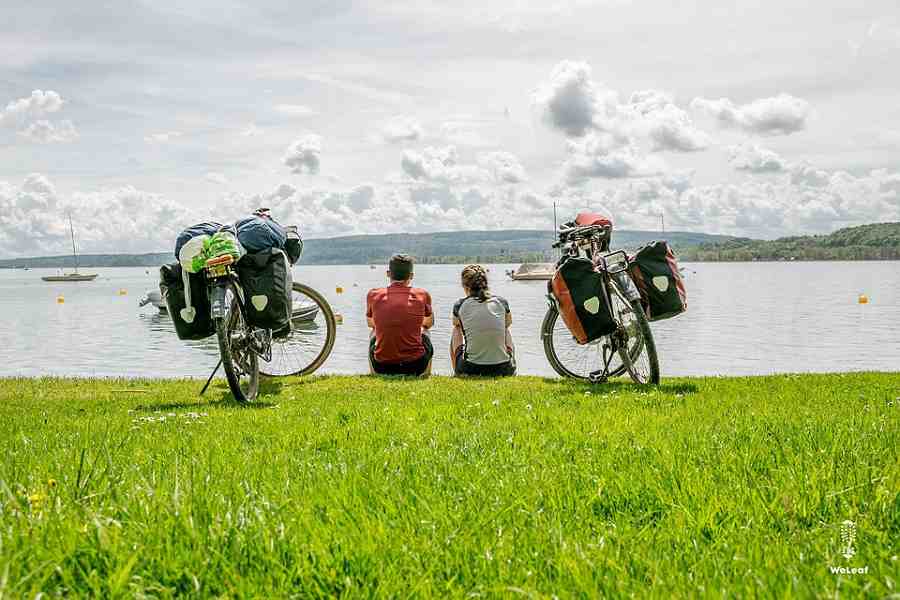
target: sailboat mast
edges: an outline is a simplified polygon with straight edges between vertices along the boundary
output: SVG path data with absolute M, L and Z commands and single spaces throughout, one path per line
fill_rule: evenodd
M 70 232 L 72 244 L 74 265 L 74 270 L 76 274 L 78 271 L 78 262 L 76 249 L 74 235 L 74 230 L 71 217 L 71 213 L 69 213 L 68 217 L 70 225 Z

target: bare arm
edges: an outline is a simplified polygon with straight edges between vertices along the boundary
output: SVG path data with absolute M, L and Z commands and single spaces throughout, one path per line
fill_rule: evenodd
M 367 324 L 370 329 L 374 329 L 375 327 L 375 323 L 373 318 L 371 317 L 367 317 L 366 322 L 367 320 Z
M 427 330 L 433 327 L 434 322 L 434 318 L 433 314 L 423 318 L 422 327 L 422 328 Z
M 506 324 L 507 329 L 511 326 L 512 322 L 512 315 L 509 311 L 508 313 L 507 311 L 505 320 Z

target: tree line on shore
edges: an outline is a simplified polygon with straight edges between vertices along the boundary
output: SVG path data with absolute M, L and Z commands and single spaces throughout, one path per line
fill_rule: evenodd
M 706 243 L 678 249 L 679 259 L 685 261 L 771 261 L 810 260 L 900 260 L 900 223 L 880 223 L 845 228 L 826 235 L 798 236 L 787 237 L 769 241 L 739 238 L 717 243 Z

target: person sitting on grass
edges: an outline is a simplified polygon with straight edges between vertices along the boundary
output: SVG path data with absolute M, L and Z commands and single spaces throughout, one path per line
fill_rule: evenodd
M 457 301 L 453 308 L 453 332 L 451 340 L 451 360 L 456 375 L 511 376 L 516 372 L 514 346 L 509 330 L 512 318 L 508 303 L 504 298 L 489 294 L 486 270 L 479 265 L 469 265 L 464 268 L 461 275 L 462 285 L 466 297 Z
M 417 376 L 430 374 L 433 355 L 433 348 L 427 332 L 434 324 L 431 296 L 426 290 L 410 286 L 413 276 L 413 260 L 409 255 L 397 254 L 390 259 L 387 275 L 390 282 L 389 287 L 373 289 L 368 292 L 366 313 L 368 326 L 373 330 L 369 350 L 370 370 L 376 374 Z

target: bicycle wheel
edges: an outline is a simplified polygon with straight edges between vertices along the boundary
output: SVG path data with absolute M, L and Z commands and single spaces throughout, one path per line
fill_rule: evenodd
M 272 339 L 272 347 L 271 360 L 260 359 L 259 368 L 264 375 L 273 377 L 295 375 L 307 375 L 316 371 L 325 361 L 332 351 L 336 336 L 336 321 L 335 316 L 327 300 L 318 292 L 304 284 L 293 283 L 293 330 L 290 336 L 283 339 Z
M 657 385 L 660 380 L 659 364 L 655 344 L 649 324 L 640 301 L 629 302 L 616 289 L 612 289 L 610 295 L 614 306 L 613 310 L 624 329 L 626 338 L 625 346 L 620 353 L 623 361 L 623 365 L 635 383 Z
M 601 370 L 611 352 L 610 362 L 610 376 L 624 374 L 626 366 L 619 355 L 619 351 L 614 351 L 612 341 L 608 335 L 587 344 L 579 344 L 561 319 L 555 306 L 551 306 L 546 313 L 541 329 L 545 354 L 551 366 L 560 376 L 579 380 L 590 381 L 591 374 Z
M 234 399 L 241 403 L 252 402 L 258 394 L 259 374 L 258 356 L 252 347 L 253 329 L 245 321 L 241 304 L 232 286 L 226 287 L 226 304 L 230 308 L 224 317 L 215 319 L 220 353 L 227 380 Z

